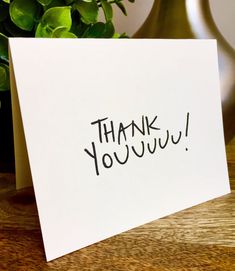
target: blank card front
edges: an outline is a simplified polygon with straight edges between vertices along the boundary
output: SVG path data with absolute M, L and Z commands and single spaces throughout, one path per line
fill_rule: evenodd
M 228 193 L 229 189 L 223 133 L 217 59 L 216 42 L 212 40 L 146 40 L 22 39 L 10 39 L 10 47 L 22 120 L 39 214 L 47 260 L 51 260 L 114 235 L 175 212 Z

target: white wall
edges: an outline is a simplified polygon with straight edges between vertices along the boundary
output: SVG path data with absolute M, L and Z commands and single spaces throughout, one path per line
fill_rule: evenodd
M 145 20 L 148 15 L 150 11 L 154 1 L 152 0 L 135 0 L 135 3 L 130 3 L 126 0 L 124 0 L 124 3 L 127 10 L 128 16 L 123 15 L 121 11 L 117 8 L 115 8 L 114 15 L 114 19 L 115 25 L 117 32 L 121 33 L 125 32 L 130 36 L 136 32 Z
M 136 0 L 136 3 L 132 4 L 125 0 L 124 0 L 128 13 L 127 17 L 123 15 L 118 9 L 115 9 L 115 19 L 114 17 L 116 29 L 119 33 L 126 32 L 130 37 L 139 28 L 144 21 L 148 14 L 152 6 L 154 0 Z M 235 48 L 235 0 L 210 0 L 211 9 L 216 23 L 221 32 L 231 45 Z
M 214 19 L 217 25 L 217 26 L 223 35 L 231 45 L 235 48 L 235 1 L 233 0 L 210 0 L 211 7 Z

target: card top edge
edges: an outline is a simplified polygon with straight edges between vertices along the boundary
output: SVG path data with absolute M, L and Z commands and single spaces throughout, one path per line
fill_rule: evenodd
M 193 42 L 197 43 L 208 42 L 216 43 L 218 41 L 215 39 L 163 39 L 153 38 L 149 39 L 147 38 L 135 39 L 131 38 L 127 39 L 119 39 L 91 38 L 88 39 L 84 38 L 75 39 L 65 38 L 37 38 L 33 37 L 29 38 L 23 37 L 10 37 L 7 39 L 11 42 L 15 40 L 20 41 L 24 41 L 28 40 L 29 41 L 45 41 L 56 42 L 61 41 L 66 42 L 64 41 L 71 42 L 71 40 L 78 42 L 95 42 L 93 41 L 100 42 L 114 42 L 112 41 L 119 42 L 170 42 L 168 41 L 177 42 Z

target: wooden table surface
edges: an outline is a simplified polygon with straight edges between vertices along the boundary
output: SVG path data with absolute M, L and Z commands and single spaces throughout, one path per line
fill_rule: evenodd
M 32 189 L 21 190 L 16 192 L 14 186 L 14 176 L 10 174 L 0 174 L 0 271 L 27 271 L 35 270 L 39 271 L 54 270 L 95 270 L 100 271 L 107 270 L 112 271 L 135 270 L 178 271 L 182 270 L 193 271 L 199 270 L 212 271 L 235 271 L 235 138 L 227 147 L 228 163 L 232 193 L 227 195 L 166 217 L 95 244 L 50 262 L 46 264 L 34 195 Z

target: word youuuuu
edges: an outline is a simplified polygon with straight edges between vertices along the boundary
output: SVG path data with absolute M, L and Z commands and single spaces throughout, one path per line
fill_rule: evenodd
M 96 175 L 100 175 L 100 168 L 110 169 L 116 163 L 121 165 L 125 165 L 129 160 L 131 156 L 134 156 L 140 158 L 144 157 L 147 153 L 152 154 L 156 153 L 157 148 L 161 149 L 165 149 L 169 143 L 175 145 L 179 143 L 182 137 L 183 132 L 180 129 L 177 134 L 172 135 L 169 129 L 165 130 L 162 136 L 156 133 L 162 129 L 157 125 L 157 121 L 158 115 L 151 119 L 147 116 L 141 116 L 141 124 L 138 125 L 133 119 L 128 125 L 124 125 L 121 121 L 118 125 L 115 125 L 114 121 L 110 120 L 106 117 L 90 123 L 97 127 L 98 133 L 98 143 L 93 142 L 92 140 L 90 149 L 85 148 L 84 150 L 93 161 Z M 97 144 L 101 145 L 111 143 L 117 143 L 120 148 L 121 148 L 120 152 L 114 151 L 111 153 L 104 153 L 100 154 L 97 150 Z M 144 140 L 137 141 L 137 144 L 128 144 L 127 142 L 129 137 L 133 138 L 137 136 L 141 136 Z M 189 116 L 188 112 L 186 118 L 185 133 L 185 137 L 188 137 Z M 188 151 L 187 147 L 185 151 Z

